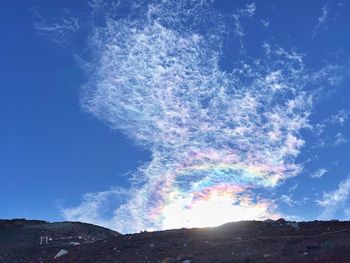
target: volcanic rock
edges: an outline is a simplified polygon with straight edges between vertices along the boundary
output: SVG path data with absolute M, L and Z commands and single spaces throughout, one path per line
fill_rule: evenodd
M 48 230 L 50 224 L 42 221 L 30 222 L 23 225 L 13 222 L 12 227 L 8 225 L 0 229 L 1 253 L 0 262 L 89 262 L 93 263 L 126 262 L 192 263 L 199 262 L 270 262 L 299 263 L 322 262 L 326 263 L 350 262 L 350 222 L 330 221 L 292 222 L 282 219 L 275 221 L 271 220 L 263 221 L 244 221 L 225 224 L 219 227 L 205 228 L 182 229 L 121 235 L 115 232 L 92 225 L 66 222 L 54 224 L 72 224 L 75 232 L 73 236 L 78 240 L 84 240 L 78 245 L 72 244 L 67 232 L 63 231 L 66 242 L 40 245 L 39 235 L 36 235 L 35 243 L 30 244 L 32 228 Z M 62 249 L 67 252 L 53 259 Z M 21 247 L 16 241 L 22 240 Z M 90 229 L 89 235 L 85 234 L 87 229 Z M 3 248 L 1 244 L 7 244 L 7 248 Z M 18 230 L 9 231 L 9 228 Z M 3 234 L 5 228 L 7 235 Z M 8 242 L 4 242 L 5 236 Z
M 51 223 L 44 221 L 36 220 L 15 219 L 11 220 L 0 220 L 0 262 L 40 262 L 46 260 L 53 260 L 56 254 L 63 250 L 68 251 L 70 247 L 93 242 L 120 235 L 120 234 L 109 229 L 89 224 L 77 222 L 65 222 Z

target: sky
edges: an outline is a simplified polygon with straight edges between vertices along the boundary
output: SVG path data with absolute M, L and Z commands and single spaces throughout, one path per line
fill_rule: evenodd
M 350 90 L 350 31 L 349 4 L 345 1 L 239 1 L 217 0 L 169 1 L 165 0 L 109 1 L 102 0 L 80 1 L 15 1 L 4 3 L 0 11 L 2 40 L 0 44 L 0 121 L 0 218 L 28 218 L 52 221 L 70 220 L 88 222 L 108 227 L 124 233 L 185 227 L 216 226 L 230 221 L 276 219 L 281 217 L 291 220 L 350 220 Z

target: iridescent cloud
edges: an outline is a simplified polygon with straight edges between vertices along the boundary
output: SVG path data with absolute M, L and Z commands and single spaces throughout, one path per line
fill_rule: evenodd
M 300 130 L 308 126 L 308 119 L 312 103 L 312 97 L 305 88 L 312 78 L 304 70 L 303 57 L 294 52 L 264 44 L 261 49 L 264 54 L 261 58 L 254 59 L 246 57 L 237 63 L 232 71 L 223 70 L 219 63 L 223 54 L 221 47 L 228 31 L 225 23 L 230 19 L 214 12 L 210 1 L 194 1 L 190 4 L 185 1 L 156 1 L 147 4 L 140 2 L 130 7 L 130 15 L 123 17 L 108 15 L 103 26 L 94 26 L 88 43 L 93 57 L 90 63 L 91 79 L 83 88 L 83 105 L 85 109 L 125 134 L 141 146 L 150 149 L 153 159 L 141 167 L 133 179 L 133 185 L 129 192 L 129 200 L 117 207 L 110 225 L 122 232 L 133 232 L 145 229 L 165 229 L 179 227 L 213 226 L 233 220 L 274 218 L 279 216 L 274 199 L 258 194 L 261 189 L 272 189 L 289 177 L 297 175 L 301 168 L 295 161 L 304 142 L 300 135 Z M 255 16 L 256 5 L 250 5 L 237 11 L 233 18 L 233 23 Z M 78 208 L 65 209 L 66 216 L 74 214 L 74 220 L 83 216 Z M 243 10 L 250 10 L 249 15 L 244 14 Z

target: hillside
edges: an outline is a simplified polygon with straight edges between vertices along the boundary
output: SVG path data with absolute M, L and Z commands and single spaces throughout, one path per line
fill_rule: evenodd
M 48 260 L 53 259 L 54 255 L 61 249 L 62 249 L 89 243 L 120 235 L 119 233 L 105 228 L 89 224 L 77 222 L 64 222 L 50 223 L 45 221 L 18 219 L 11 220 L 0 220 L 0 262 L 39 262 L 43 260 Z
M 189 263 L 200 262 L 282 262 L 286 263 L 307 262 L 350 262 L 350 222 L 331 221 L 291 222 L 282 219 L 275 221 L 270 220 L 262 221 L 246 221 L 230 223 L 214 228 L 192 229 L 183 229 L 122 235 L 103 228 L 87 224 L 66 222 L 49 224 L 41 221 L 29 222 L 21 226 L 1 226 L 0 237 L 2 259 L 0 256 L 0 262 L 140 262 L 162 262 L 166 263 L 175 262 Z M 39 230 L 56 230 L 51 232 L 45 232 L 53 239 L 46 244 L 40 246 L 38 234 L 34 237 L 34 231 Z M 62 242 L 58 241 L 63 237 Z

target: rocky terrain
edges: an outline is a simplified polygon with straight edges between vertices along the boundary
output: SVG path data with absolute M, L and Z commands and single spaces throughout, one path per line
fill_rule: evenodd
M 276 221 L 269 220 L 263 221 L 246 221 L 230 223 L 214 228 L 192 229 L 183 229 L 122 235 L 107 229 L 87 224 L 67 222 L 50 224 L 42 221 L 26 221 L 22 222 L 6 221 L 0 221 L 0 262 L 160 262 L 164 263 L 179 262 L 183 263 L 206 262 L 281 262 L 285 263 L 308 262 L 350 262 L 350 222 L 331 221 L 291 222 L 281 219 Z M 40 245 L 41 235 L 49 235 L 49 242 Z
M 119 233 L 105 228 L 89 224 L 77 222 L 69 222 L 49 223 L 45 221 L 17 219 L 11 220 L 0 220 L 0 262 L 31 262 L 52 261 L 54 257 L 61 249 L 70 248 L 76 246 L 93 242 L 120 235 Z

